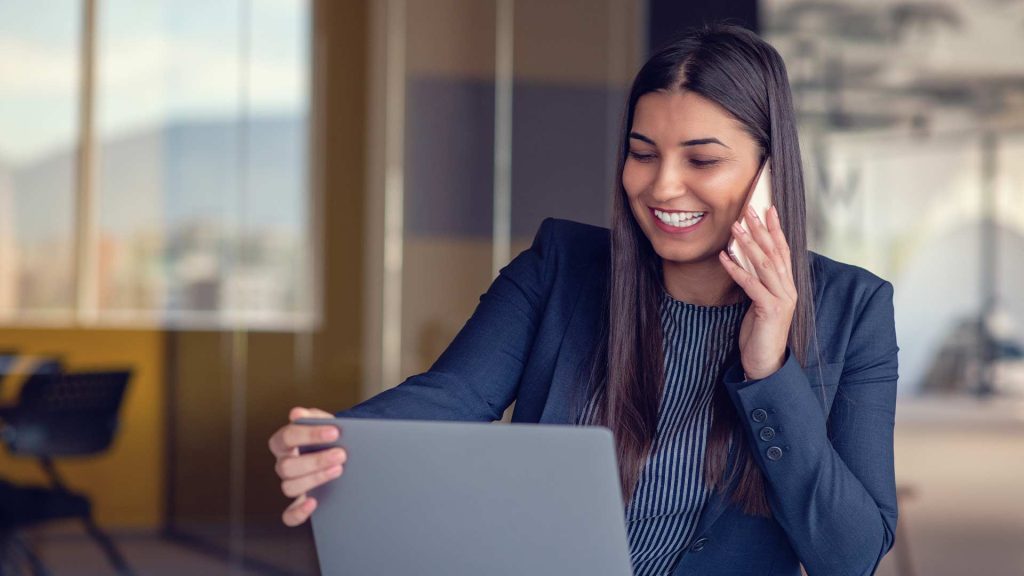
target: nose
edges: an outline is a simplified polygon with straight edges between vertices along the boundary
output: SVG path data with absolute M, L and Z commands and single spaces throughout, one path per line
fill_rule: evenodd
M 687 194 L 688 190 L 686 184 L 684 170 L 669 163 L 662 163 L 659 168 L 658 174 L 651 191 L 651 199 L 658 203 L 666 203 L 671 200 Z

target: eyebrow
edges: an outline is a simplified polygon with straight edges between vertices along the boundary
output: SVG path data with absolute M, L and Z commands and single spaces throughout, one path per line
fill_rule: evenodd
M 708 144 L 718 144 L 727 148 L 729 147 L 716 138 L 712 137 L 693 139 L 681 142 L 680 143 L 681 146 L 694 146 Z M 637 132 L 631 132 L 629 135 L 630 138 L 637 139 L 652 145 L 656 145 L 654 141 L 647 137 Z

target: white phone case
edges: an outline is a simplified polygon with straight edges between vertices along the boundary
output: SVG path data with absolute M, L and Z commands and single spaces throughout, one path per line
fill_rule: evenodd
M 749 235 L 750 229 L 746 220 L 746 206 L 749 205 L 753 207 L 757 215 L 761 218 L 762 222 L 767 222 L 767 213 L 772 203 L 770 157 L 762 164 L 751 190 L 749 193 L 742 212 L 741 226 Z M 733 236 L 728 243 L 727 251 L 733 261 L 752 274 L 757 275 L 756 268 Z

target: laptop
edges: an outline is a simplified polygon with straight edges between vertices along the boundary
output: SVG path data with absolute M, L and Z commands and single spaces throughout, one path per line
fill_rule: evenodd
M 342 431 L 336 442 L 304 450 L 309 451 L 336 445 L 346 448 L 348 458 L 341 477 L 310 492 L 319 503 L 311 519 L 322 576 L 416 574 L 421 576 L 546 575 L 632 576 L 612 435 L 608 428 L 559 425 L 475 423 L 338 418 L 298 420 L 298 424 L 336 424 Z

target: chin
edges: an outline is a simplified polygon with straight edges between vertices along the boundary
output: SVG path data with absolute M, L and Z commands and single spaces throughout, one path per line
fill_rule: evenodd
M 717 248 L 714 243 L 705 243 L 703 242 L 698 245 L 679 245 L 679 243 L 662 241 L 652 243 L 655 253 L 664 260 L 681 263 L 688 263 L 712 260 L 718 261 L 718 252 L 725 249 L 726 243 L 724 242 Z
M 695 247 L 689 247 L 682 249 L 677 246 L 668 247 L 655 242 L 653 245 L 655 253 L 662 259 L 667 261 L 683 263 L 699 261 L 707 258 L 707 250 Z

